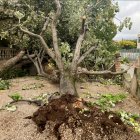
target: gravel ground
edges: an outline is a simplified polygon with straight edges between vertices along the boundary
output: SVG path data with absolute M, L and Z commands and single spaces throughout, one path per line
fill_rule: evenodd
M 13 112 L 3 111 L 0 112 L 0 140 L 55 140 L 55 138 L 53 137 L 46 137 L 48 136 L 48 132 L 44 131 L 43 133 L 39 133 L 38 134 L 36 125 L 32 122 L 32 120 L 25 119 L 25 117 L 32 115 L 37 109 L 38 107 L 24 103 L 18 103 L 18 107 L 17 111 Z M 38 79 L 35 77 L 22 77 L 24 78 L 19 78 L 11 80 L 12 85 L 11 86 L 9 90 L 4 90 L 0 91 L 0 107 L 5 104 L 12 100 L 7 96 L 14 93 L 19 93 L 25 98 L 32 98 L 39 95 L 43 93 L 54 93 L 52 92 L 58 91 L 58 85 L 53 84 L 49 82 L 44 79 Z M 140 108 L 135 99 L 130 96 L 124 89 L 117 85 L 103 85 L 99 83 L 90 83 L 89 82 L 85 83 L 77 84 L 77 88 L 79 93 L 80 93 L 80 96 L 85 98 L 86 94 L 84 93 L 90 93 L 90 94 L 95 97 L 91 100 L 95 100 L 100 94 L 111 93 L 115 93 L 113 94 L 120 93 L 124 93 L 128 94 L 128 96 L 123 103 L 118 104 L 115 109 L 115 110 L 119 109 L 128 111 L 134 113 L 140 113 Z M 33 83 L 42 84 L 45 86 L 37 89 L 23 90 L 22 91 L 23 86 L 25 86 L 33 84 Z

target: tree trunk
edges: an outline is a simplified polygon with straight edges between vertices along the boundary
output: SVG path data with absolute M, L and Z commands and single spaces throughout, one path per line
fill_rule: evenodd
M 61 74 L 60 75 L 60 93 L 63 94 L 69 94 L 78 96 L 78 94 L 76 88 L 75 81 L 76 83 L 76 77 L 71 74 L 69 73 L 71 72 L 65 72 Z
M 1 77 L 3 73 L 8 70 L 14 66 L 15 66 L 15 64 L 21 60 L 25 53 L 25 51 L 21 50 L 23 51 L 21 51 L 17 54 L 18 55 L 14 57 L 5 62 L 1 67 L 0 65 L 0 75 Z

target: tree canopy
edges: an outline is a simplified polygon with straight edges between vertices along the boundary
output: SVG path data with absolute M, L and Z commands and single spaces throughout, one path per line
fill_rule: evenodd
M 125 25 L 127 28 L 129 19 L 126 19 L 119 27 L 114 24 L 113 20 L 116 14 L 119 10 L 117 3 L 113 4 L 111 0 L 76 0 L 78 1 L 72 0 L 61 0 L 61 14 L 58 20 L 57 29 L 59 46 L 63 56 L 67 57 L 66 59 L 71 59 L 73 50 L 80 32 L 82 17 L 85 16 L 86 20 L 86 24 L 88 32 L 86 34 L 84 41 L 82 45 L 82 49 L 81 53 L 83 53 L 87 50 L 92 46 L 98 43 L 98 48 L 91 53 L 85 60 L 89 67 L 97 69 L 104 63 L 104 69 L 106 69 L 108 64 L 112 61 L 112 58 L 117 49 L 116 44 L 112 40 L 116 34 L 118 28 L 123 28 Z M 1 8 L 1 20 L 3 24 L 1 24 L 1 38 L 7 38 L 10 42 L 11 46 L 16 46 L 29 48 L 37 48 L 40 46 L 40 42 L 29 36 L 20 31 L 19 26 L 23 26 L 29 30 L 35 33 L 40 33 L 43 25 L 47 17 L 48 21 L 47 30 L 42 32 L 45 40 L 49 45 L 50 49 L 53 45 L 53 41 L 52 40 L 49 19 L 50 21 L 53 14 L 56 8 L 54 1 L 46 0 L 8 0 L 10 1 L 4 0 L 0 0 Z M 112 57 L 107 57 L 109 55 Z

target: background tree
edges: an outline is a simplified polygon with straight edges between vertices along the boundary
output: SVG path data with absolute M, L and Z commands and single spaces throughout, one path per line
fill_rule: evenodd
M 137 40 L 121 40 L 123 41 L 119 41 L 118 44 L 120 45 L 121 49 L 135 49 L 137 46 Z

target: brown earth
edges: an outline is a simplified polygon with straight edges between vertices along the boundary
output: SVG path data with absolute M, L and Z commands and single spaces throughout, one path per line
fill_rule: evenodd
M 13 112 L 3 111 L 0 112 L 0 140 L 57 140 L 56 136 L 53 133 L 53 127 L 56 123 L 52 121 L 49 121 L 50 125 L 46 125 L 45 127 L 46 129 L 41 133 L 37 132 L 37 127 L 33 121 L 29 119 L 25 119 L 25 117 L 30 116 L 39 108 L 35 106 L 27 104 L 28 103 L 18 103 L 18 107 L 17 111 Z M 0 91 L 0 107 L 5 104 L 12 100 L 7 96 L 17 92 L 21 94 L 26 99 L 35 97 L 43 93 L 52 93 L 58 91 L 58 85 L 54 84 L 51 83 L 41 78 L 39 79 L 35 77 L 22 77 L 24 78 L 19 78 L 11 80 L 12 85 L 11 86 L 9 90 L 6 90 Z M 78 83 L 77 86 L 78 92 L 79 92 L 81 97 L 82 97 L 86 100 L 96 100 L 97 97 L 102 94 L 109 93 L 114 93 L 112 94 L 120 93 L 124 93 L 128 95 L 124 102 L 118 104 L 114 109 L 115 110 L 124 110 L 133 113 L 139 113 L 140 115 L 140 108 L 135 99 L 130 96 L 125 90 L 119 86 L 115 85 L 103 85 L 99 83 L 91 83 L 88 82 L 84 83 Z M 70 138 L 77 140 L 75 139 L 81 139 L 79 135 L 82 133 L 80 128 L 76 129 L 76 134 L 79 134 L 76 138 L 72 138 L 72 134 L 71 129 L 67 128 L 68 127 L 64 122 L 64 124 L 60 126 L 59 130 L 62 135 L 62 131 L 68 130 L 63 134 L 68 138 L 66 139 L 71 140 Z M 42 84 L 45 86 L 37 89 L 23 90 L 22 89 L 23 86 L 33 84 L 33 83 Z M 83 126 L 85 125 L 90 127 L 94 126 L 92 130 L 87 129 L 87 131 L 91 131 L 95 134 L 99 134 L 95 132 L 95 124 L 101 124 L 99 119 L 98 123 L 94 123 L 95 119 L 93 119 L 94 124 L 87 121 L 82 124 Z M 120 140 L 125 140 L 127 134 L 125 130 L 124 131 L 120 130 L 117 129 L 116 134 Z M 92 110 L 94 116 L 96 111 L 97 112 L 97 116 L 103 115 L 100 111 L 95 108 L 95 109 Z M 91 99 L 86 98 L 88 92 L 89 93 L 94 97 Z M 132 131 L 128 129 L 126 129 L 130 134 L 129 138 L 134 135 Z M 107 118 L 108 114 L 107 114 L 102 118 Z M 123 129 L 123 125 L 120 124 L 119 126 Z M 90 136 L 91 136 L 91 132 L 87 132 Z M 106 135 L 103 140 L 107 140 Z M 78 114 L 75 118 L 80 117 Z M 96 140 L 96 138 L 93 138 L 93 140 Z M 72 123 L 73 125 L 73 119 L 72 121 L 71 125 Z M 116 124 L 114 128 L 116 129 Z M 135 136 L 134 140 L 137 138 Z M 118 140 L 118 139 L 114 139 L 114 140 Z M 124 134 L 121 133 L 124 132 Z M 50 131 L 47 130 L 49 129 Z
M 115 113 L 111 112 L 106 112 L 104 113 L 99 109 L 95 107 L 89 107 L 86 102 L 71 95 L 63 95 L 61 98 L 52 100 L 47 106 L 40 107 L 33 115 L 32 120 L 37 124 L 39 132 L 41 132 L 45 130 L 51 133 L 47 136 L 54 136 L 59 140 L 90 140 L 138 140 L 140 139 L 140 135 L 137 134 L 131 129 L 125 125 L 123 123 L 119 117 Z

